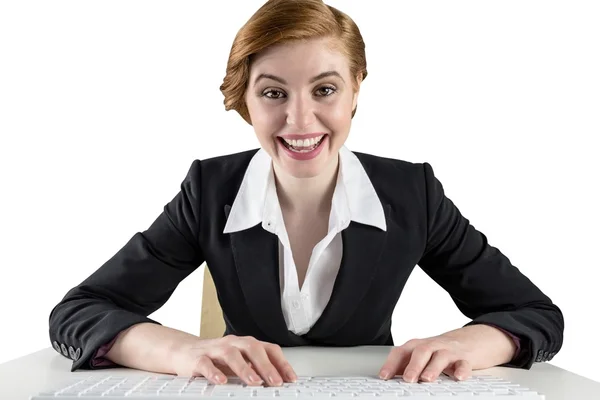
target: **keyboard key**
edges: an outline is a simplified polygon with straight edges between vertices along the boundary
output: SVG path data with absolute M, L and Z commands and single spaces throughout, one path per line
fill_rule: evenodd
M 537 393 L 529 388 L 492 376 L 474 376 L 464 381 L 458 381 L 444 375 L 432 382 L 408 383 L 396 378 L 386 381 L 371 377 L 299 377 L 296 383 L 285 383 L 279 387 L 257 386 L 248 386 L 238 378 L 229 378 L 227 383 L 222 385 L 213 385 L 202 377 L 186 377 L 146 375 L 127 377 L 94 375 L 68 382 L 55 391 L 46 391 L 31 398 L 35 400 L 51 398 L 55 399 L 80 397 L 97 400 L 109 396 L 114 399 L 119 398 L 127 398 L 210 399 L 246 399 L 265 400 L 269 399 L 328 400 L 370 400 L 433 399 L 437 398 L 459 400 L 469 399 L 473 400 L 488 396 L 492 398 L 521 398 L 540 399 Z

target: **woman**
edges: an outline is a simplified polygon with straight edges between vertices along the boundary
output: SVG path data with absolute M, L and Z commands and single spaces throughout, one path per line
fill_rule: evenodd
M 415 339 L 393 349 L 379 374 L 384 380 L 400 373 L 406 381 L 433 380 L 443 371 L 463 380 L 474 370 L 499 365 L 529 368 L 532 363 L 551 359 L 562 346 L 564 324 L 561 310 L 477 231 L 446 196 L 429 163 L 413 163 L 350 151 L 344 146 L 357 105 L 360 86 L 367 75 L 364 43 L 356 25 L 348 16 L 318 0 L 270 0 L 239 30 L 232 47 L 222 90 L 227 110 L 235 109 L 254 129 L 262 148 L 194 162 L 175 197 L 146 231 L 136 233 L 127 244 L 85 281 L 68 292 L 50 314 L 50 337 L 56 351 L 74 360 L 72 369 L 108 368 L 117 365 L 164 373 L 205 376 L 214 383 L 225 383 L 227 374 L 239 375 L 249 385 L 277 385 L 297 378 L 279 346 L 319 345 L 324 346 L 393 345 L 390 329 L 393 309 L 412 270 L 417 264 L 449 293 L 461 311 L 472 320 L 468 325 L 430 338 Z M 226 323 L 225 337 L 208 341 L 161 325 L 146 317 L 164 304 L 178 284 L 205 261 L 213 277 Z

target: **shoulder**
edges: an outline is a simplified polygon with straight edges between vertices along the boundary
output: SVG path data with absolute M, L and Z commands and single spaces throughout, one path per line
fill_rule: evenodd
M 234 196 L 242 181 L 245 173 L 251 160 L 255 156 L 259 149 L 253 149 L 240 152 L 203 159 L 194 159 L 182 184 L 182 188 L 193 198 L 206 198 L 206 193 L 210 194 L 209 198 L 213 200 L 222 199 L 229 199 Z
M 409 199 L 418 201 L 423 200 L 427 194 L 427 186 L 432 184 L 434 180 L 433 171 L 431 165 L 427 162 L 416 162 L 386 157 L 379 156 L 362 152 L 352 151 L 360 161 L 375 189 L 381 198 L 391 203 L 400 199 Z
M 368 168 L 380 172 L 388 171 L 398 173 L 405 173 L 410 174 L 423 169 L 424 162 L 413 162 L 405 160 L 386 157 L 356 151 L 352 151 L 362 163 L 366 170 Z
M 202 167 L 202 172 L 210 176 L 237 175 L 241 174 L 243 175 L 251 160 L 259 150 L 258 148 L 240 152 L 217 156 L 201 160 L 200 163 Z
M 426 162 L 415 162 L 399 159 L 379 156 L 362 152 L 352 151 L 360 161 L 372 181 L 386 183 L 394 182 L 399 183 L 403 182 L 406 183 L 413 181 L 423 181 L 425 170 L 432 167 Z
M 253 149 L 240 152 L 203 159 L 197 159 L 192 162 L 189 170 L 188 177 L 192 177 L 197 181 L 201 179 L 204 184 L 214 181 L 218 181 L 223 182 L 223 180 L 228 181 L 237 177 L 242 178 L 251 160 L 259 149 Z

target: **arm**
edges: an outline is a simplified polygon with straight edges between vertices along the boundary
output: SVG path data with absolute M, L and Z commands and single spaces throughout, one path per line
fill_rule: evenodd
M 51 312 L 49 320 L 49 334 L 51 342 L 81 351 L 79 357 L 73 357 L 72 370 L 101 368 L 90 361 L 102 345 L 109 344 L 121 332 L 137 324 L 147 323 L 158 325 L 156 321 L 151 320 L 147 316 L 158 309 L 166 302 L 180 282 L 204 262 L 204 256 L 199 244 L 199 220 L 201 177 L 201 161 L 195 160 L 182 184 L 180 192 L 165 206 L 163 211 L 146 231 L 137 233 L 109 260 L 79 285 L 69 291 Z
M 507 339 L 514 345 L 513 358 L 520 353 L 520 340 L 518 337 L 511 333 L 507 331 L 492 324 L 484 324 L 494 328 L 495 328 L 504 334 Z
M 141 323 L 132 326 L 118 334 L 108 352 L 105 356 L 106 362 L 146 371 L 170 374 L 176 374 L 177 360 L 174 359 L 180 349 L 188 349 L 197 346 L 203 341 L 194 335 L 158 324 L 148 323 Z
M 530 368 L 534 361 L 546 360 L 560 350 L 563 340 L 564 322 L 561 310 L 524 275 L 496 248 L 489 245 L 486 236 L 474 228 L 460 213 L 456 206 L 444 194 L 443 187 L 434 175 L 431 166 L 424 162 L 424 171 L 427 203 L 428 231 L 427 245 L 419 264 L 422 269 L 448 292 L 462 313 L 473 320 L 466 325 L 483 324 L 492 325 L 519 338 L 520 346 L 519 352 L 507 366 Z

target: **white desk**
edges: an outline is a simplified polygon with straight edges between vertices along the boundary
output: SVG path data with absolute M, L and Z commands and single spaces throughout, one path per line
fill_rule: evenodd
M 138 374 L 147 372 L 124 368 L 92 371 L 87 370 L 69 371 L 72 361 L 56 353 L 51 347 L 0 365 L 0 399 L 26 400 L 31 396 L 58 382 L 68 379 L 73 374 L 84 374 L 105 373 L 127 375 Z M 383 346 L 367 346 L 348 348 L 315 348 L 303 347 L 282 349 L 298 375 L 311 376 L 350 376 L 365 375 L 376 376 L 386 358 L 390 348 Z M 600 383 L 588 379 L 546 363 L 533 365 L 531 370 L 495 367 L 485 370 L 475 371 L 475 375 L 486 374 L 495 375 L 533 389 L 545 395 L 547 400 L 600 400 Z

